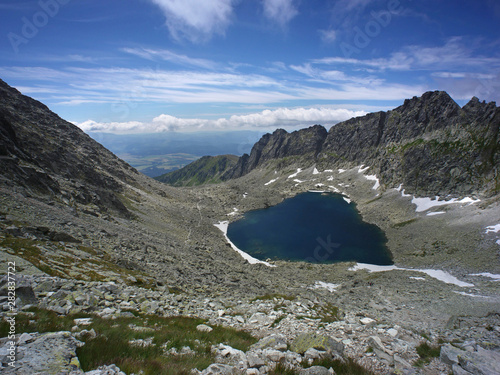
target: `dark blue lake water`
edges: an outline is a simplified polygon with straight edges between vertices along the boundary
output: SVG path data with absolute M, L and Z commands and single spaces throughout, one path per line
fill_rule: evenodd
M 380 265 L 388 265 L 393 264 L 390 252 L 386 246 L 387 240 L 382 230 L 375 225 L 363 222 L 355 204 L 346 202 L 340 194 L 307 192 L 300 194 L 277 205 L 266 209 L 252 211 L 245 213 L 243 218 L 230 224 L 227 233 L 230 240 L 240 249 L 260 260 L 275 259 L 298 261 L 306 261 L 314 263 L 352 261 Z

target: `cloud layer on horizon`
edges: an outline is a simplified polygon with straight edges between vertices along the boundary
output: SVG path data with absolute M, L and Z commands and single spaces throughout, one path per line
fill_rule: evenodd
M 183 132 L 206 131 L 235 130 L 244 130 L 251 129 L 272 130 L 279 128 L 297 129 L 316 124 L 320 124 L 326 127 L 351 118 L 365 115 L 366 111 L 354 111 L 348 109 L 319 107 L 321 108 L 281 108 L 274 110 L 265 110 L 261 112 L 244 115 L 234 115 L 227 118 L 213 119 L 181 118 L 165 114 L 157 116 L 150 122 L 141 122 L 137 121 L 101 123 L 90 120 L 80 123 L 74 123 L 85 132 L 134 133 L 153 133 L 175 131 Z

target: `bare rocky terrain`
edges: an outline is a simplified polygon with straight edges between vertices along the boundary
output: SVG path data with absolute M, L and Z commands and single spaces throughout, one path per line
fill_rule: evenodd
M 317 148 L 316 135 L 327 136 L 318 128 L 293 136 L 279 132 L 274 135 L 292 145 L 303 137 L 308 138 L 303 153 L 286 152 L 275 157 L 253 159 L 252 168 L 240 165 L 241 174 L 219 184 L 187 188 L 173 188 L 142 175 L 41 104 L 22 95 L 2 82 L 0 94 L 0 239 L 2 320 L 7 323 L 11 312 L 8 297 L 8 266 L 14 261 L 16 277 L 16 313 L 30 315 L 30 306 L 57 312 L 62 317 L 77 313 L 93 314 L 111 321 L 134 312 L 162 316 L 198 316 L 210 327 L 227 326 L 245 330 L 264 342 L 241 353 L 221 342 L 213 346 L 214 364 L 198 374 L 268 374 L 281 362 L 301 373 L 327 373 L 328 369 L 304 370 L 301 365 L 320 357 L 352 359 L 377 374 L 494 374 L 498 370 L 500 342 L 499 244 L 500 204 L 494 181 L 483 185 L 482 180 L 496 175 L 497 154 L 477 154 L 491 163 L 483 166 L 484 174 L 469 173 L 467 189 L 460 181 L 428 189 L 414 188 L 415 174 L 398 180 L 400 169 L 389 175 L 379 164 L 360 163 L 357 156 L 349 161 L 329 161 L 306 151 Z M 251 264 L 234 251 L 215 224 L 238 219 L 246 211 L 268 207 L 307 190 L 339 192 L 354 204 L 366 221 L 377 225 L 385 232 L 395 265 L 392 269 L 373 273 L 354 263 L 318 264 L 299 262 L 271 261 L 273 268 L 261 263 Z M 33 332 L 16 335 L 18 369 L 9 368 L 9 339 L 0 340 L 0 357 L 5 373 L 50 373 L 44 366 L 51 362 L 60 373 L 82 373 L 75 351 L 87 329 L 76 324 L 71 333 L 54 332 L 51 336 Z M 440 345 L 440 357 L 415 365 L 420 344 Z M 308 340 L 309 348 L 297 347 L 303 334 L 326 338 L 327 345 Z M 61 363 L 52 363 L 53 351 L 66 348 Z M 423 199 L 427 193 L 449 202 L 442 205 Z M 92 374 L 119 373 L 108 365 Z M 490 113 L 489 121 L 496 124 L 494 107 L 484 105 Z M 405 150 L 423 147 L 421 141 Z M 29 354 L 44 352 L 46 357 Z M 478 370 L 478 361 L 486 365 Z

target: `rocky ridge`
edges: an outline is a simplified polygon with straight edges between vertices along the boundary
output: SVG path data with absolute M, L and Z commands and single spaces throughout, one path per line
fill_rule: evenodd
M 421 97 L 406 100 L 404 104 L 388 112 L 379 112 L 345 121 L 331 127 L 329 131 L 318 125 L 290 133 L 282 129 L 265 135 L 254 146 L 250 154 L 241 157 L 235 167 L 225 173 L 221 179 L 226 180 L 241 177 L 272 160 L 281 160 L 280 168 L 300 161 L 306 167 L 316 165 L 322 169 L 342 168 L 348 169 L 361 164 L 370 166 L 379 178 L 382 185 L 389 188 L 404 184 L 408 192 L 420 196 L 444 195 L 457 196 L 476 194 L 491 196 L 497 194 L 500 180 L 498 168 L 500 151 L 500 110 L 494 102 L 490 103 L 481 102 L 475 97 L 462 108 L 445 92 L 437 91 L 424 93 Z

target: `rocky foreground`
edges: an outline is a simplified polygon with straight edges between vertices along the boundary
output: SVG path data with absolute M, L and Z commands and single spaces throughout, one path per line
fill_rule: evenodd
M 44 333 L 25 333 L 0 340 L 0 360 L 5 374 L 84 374 L 75 351 L 84 344 L 81 339 L 92 340 L 100 335 L 99 329 L 94 329 L 93 320 L 99 317 L 112 323 L 116 319 L 136 316 L 140 314 L 170 317 L 182 315 L 201 318 L 206 323 L 197 325 L 197 330 L 209 334 L 217 325 L 248 331 L 259 340 L 244 352 L 221 342 L 211 347 L 215 362 L 203 371 L 193 370 L 192 374 L 268 374 L 278 365 L 296 369 L 298 374 L 332 374 L 331 370 L 318 365 L 305 370 L 301 367 L 321 358 L 350 358 L 376 374 L 447 374 L 452 368 L 453 374 L 497 374 L 500 368 L 500 316 L 493 313 L 483 317 L 458 317 L 449 321 L 445 329 L 432 329 L 425 332 L 417 332 L 361 312 L 345 311 L 324 303 L 314 294 L 292 298 L 278 295 L 270 295 L 250 300 L 236 300 L 230 297 L 191 296 L 171 293 L 165 287 L 151 290 L 109 282 L 84 282 L 43 276 L 17 278 L 18 322 L 23 315 L 35 317 L 35 312 L 30 312 L 31 306 L 53 311 L 62 316 L 74 316 L 71 331 Z M 158 345 L 151 334 L 156 328 L 134 326 L 133 330 L 145 332 L 144 338 L 129 341 L 131 346 L 145 347 Z M 196 356 L 196 347 L 172 347 L 166 342 L 164 350 L 164 357 Z M 439 358 L 429 358 L 426 363 L 417 352 L 424 342 L 430 345 L 440 342 Z M 92 375 L 122 373 L 114 366 L 106 366 L 100 369 L 85 372 Z M 10 356 L 14 340 L 17 353 L 14 362 Z M 6 311 L 8 306 L 4 298 L 4 319 L 10 316 Z M 89 313 L 89 318 L 75 318 L 83 313 Z M 10 364 L 15 362 L 15 370 Z

